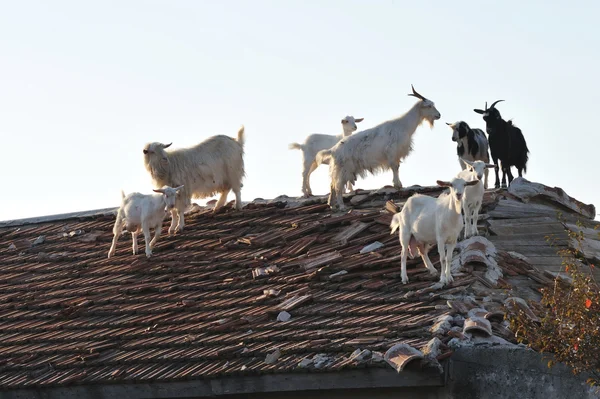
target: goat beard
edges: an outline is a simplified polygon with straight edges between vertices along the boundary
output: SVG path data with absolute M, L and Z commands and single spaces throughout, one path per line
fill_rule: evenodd
M 159 160 L 154 160 L 154 162 L 148 162 L 147 166 L 152 178 L 160 185 L 168 184 L 169 176 L 169 166 L 168 162 L 163 162 L 162 160 L 158 161 Z
M 428 118 L 424 118 L 422 122 L 422 123 L 427 122 L 429 125 L 431 129 L 433 129 L 435 120 L 433 119 Z

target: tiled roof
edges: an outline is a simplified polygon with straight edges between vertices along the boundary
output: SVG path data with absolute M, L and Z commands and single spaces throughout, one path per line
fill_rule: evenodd
M 163 234 L 151 259 L 132 255 L 130 234 L 120 237 L 115 258 L 107 259 L 115 216 L 106 214 L 0 228 L 0 389 L 84 384 L 164 381 L 273 373 L 327 371 L 367 367 L 404 368 L 410 358 L 425 358 L 428 365 L 449 355 L 454 344 L 470 339 L 473 329 L 500 341 L 513 337 L 502 318 L 505 304 L 524 308 L 535 318 L 535 304 L 520 299 L 539 299 L 536 289 L 552 280 L 551 272 L 560 272 L 560 259 L 545 237 L 555 233 L 557 246 L 569 244 L 555 215 L 560 208 L 567 222 L 583 219 L 590 225 L 593 206 L 568 207 L 574 200 L 537 193 L 526 198 L 522 191 L 486 191 L 480 229 L 483 236 L 461 242 L 454 260 L 454 284 L 440 289 L 418 259 L 409 260 L 409 285 L 401 284 L 398 235 L 390 235 L 389 224 L 392 214 L 414 191 L 436 196 L 442 191 L 435 187 L 415 187 L 399 191 L 388 188 L 346 196 L 354 210 L 343 214 L 331 211 L 322 196 L 306 200 L 282 197 L 269 201 L 255 200 L 238 213 L 230 208 L 214 216 L 209 209 L 197 207 L 186 217 L 186 231 L 171 238 Z M 372 252 L 360 252 L 375 241 L 384 244 Z M 434 248 L 431 258 L 435 265 L 438 259 Z M 532 184 L 525 181 L 522 187 L 531 188 Z M 590 244 L 590 256 L 597 256 Z

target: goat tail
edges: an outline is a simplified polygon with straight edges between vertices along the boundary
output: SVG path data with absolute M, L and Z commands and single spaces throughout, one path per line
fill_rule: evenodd
M 401 221 L 401 217 L 400 213 L 395 213 L 390 224 L 391 232 L 390 234 L 394 234 L 396 230 L 400 227 L 401 224 L 400 219 Z
M 323 150 L 319 151 L 316 155 L 315 161 L 317 165 L 325 164 L 329 164 L 332 156 L 332 152 L 329 148 L 328 150 Z
M 304 146 L 298 143 L 292 143 L 287 147 L 291 150 L 295 149 L 302 150 Z
M 237 142 L 243 147 L 245 143 L 245 138 L 244 134 L 245 130 L 245 127 L 242 125 L 237 134 Z
M 527 173 L 527 165 L 529 158 L 529 151 L 526 145 L 525 146 L 524 150 L 519 155 L 518 163 L 514 166 L 521 167 L 519 168 L 523 169 L 523 173 Z

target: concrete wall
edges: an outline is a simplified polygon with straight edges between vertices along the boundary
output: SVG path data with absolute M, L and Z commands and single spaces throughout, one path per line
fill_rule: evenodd
M 585 376 L 574 376 L 569 368 L 564 365 L 557 365 L 552 368 L 547 367 L 549 358 L 532 351 L 519 349 L 495 348 L 468 348 L 457 351 L 452 357 L 448 365 L 448 375 L 446 383 L 447 394 L 449 399 L 484 399 L 507 398 L 547 399 L 552 398 L 571 398 L 575 399 L 600 398 L 597 390 L 587 385 Z
M 246 395 L 234 395 L 222 397 L 222 399 L 444 399 L 448 397 L 446 391 L 441 387 L 436 388 L 432 387 L 420 387 L 418 388 L 397 388 L 367 389 L 341 390 L 311 391 Z
M 600 393 L 587 385 L 583 376 L 574 376 L 566 366 L 560 365 L 548 369 L 548 359 L 532 351 L 502 347 L 488 348 L 477 347 L 460 349 L 445 364 L 446 374 L 430 373 L 415 371 L 395 372 L 392 368 L 363 369 L 334 373 L 275 374 L 259 376 L 250 376 L 168 383 L 137 383 L 106 385 L 76 386 L 60 388 L 15 390 L 0 392 L 0 399 L 71 399 L 180 398 L 265 399 L 406 399 L 503 399 L 507 398 L 530 399 L 547 399 L 554 398 L 583 399 L 600 398 Z

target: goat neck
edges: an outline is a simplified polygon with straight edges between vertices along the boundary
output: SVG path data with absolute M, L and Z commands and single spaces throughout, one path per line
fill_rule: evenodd
M 420 101 L 412 106 L 403 116 L 397 119 L 397 122 L 404 123 L 404 129 L 410 137 L 415 133 L 418 126 L 422 124 L 426 120 L 424 116 L 422 115 Z
M 447 194 L 447 198 L 444 198 L 444 200 L 448 201 L 447 208 L 458 216 L 460 216 L 462 207 L 462 200 L 457 200 L 454 195 L 451 192 Z M 463 195 L 464 197 L 464 192 Z

